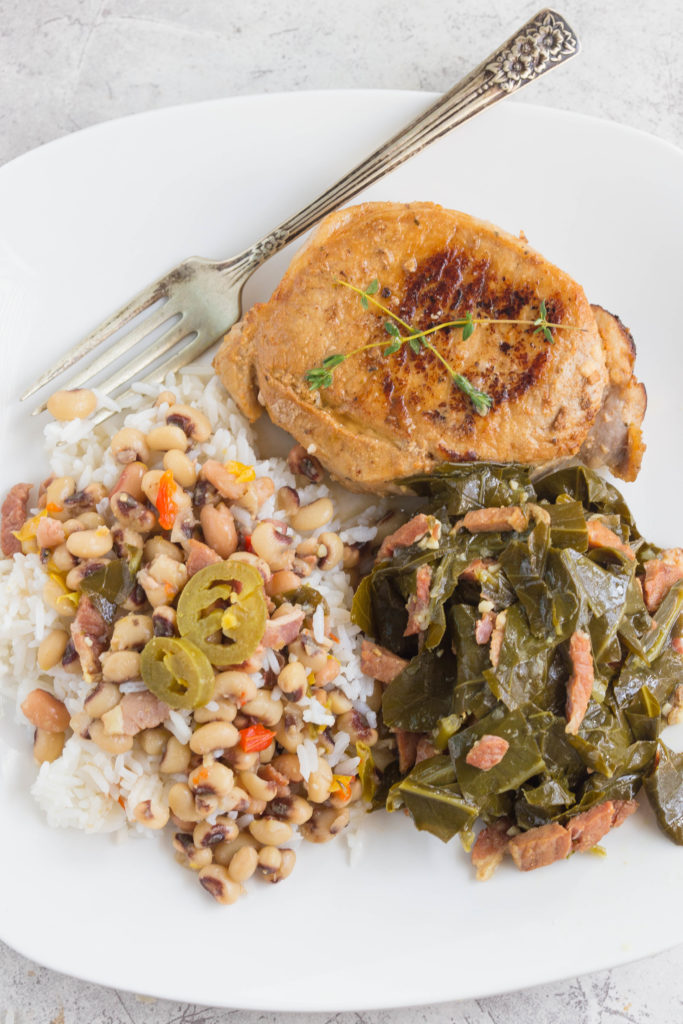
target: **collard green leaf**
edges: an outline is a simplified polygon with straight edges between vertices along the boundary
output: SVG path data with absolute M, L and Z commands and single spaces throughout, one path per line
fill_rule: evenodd
M 613 689 L 613 698 L 618 707 L 623 708 L 630 704 L 644 685 L 661 705 L 668 701 L 675 687 L 681 680 L 681 658 L 673 648 L 669 647 L 650 665 L 633 656 L 628 657 L 617 682 Z
M 541 700 L 548 683 L 548 671 L 554 648 L 543 638 L 536 637 L 531 633 L 527 616 L 519 603 L 510 607 L 506 613 L 505 632 L 497 666 L 484 670 L 483 675 L 493 694 L 511 710 Z
M 452 693 L 456 682 L 455 658 L 450 651 L 442 649 L 438 652 L 424 651 L 417 655 L 384 691 L 382 702 L 383 721 L 389 726 L 416 732 L 429 732 L 435 727 L 440 719 L 451 712 Z
M 445 506 L 452 517 L 460 517 L 470 510 L 488 507 L 518 504 L 523 501 L 534 501 L 534 489 L 530 482 L 530 467 L 517 464 L 468 463 L 464 464 L 444 464 L 437 467 L 432 473 L 419 475 L 404 479 L 400 483 L 408 487 L 419 495 L 432 498 L 439 505 Z
M 609 777 L 613 776 L 623 761 L 633 738 L 625 715 L 619 711 L 614 712 L 604 704 L 598 704 L 591 700 L 577 735 L 569 735 L 568 740 L 576 750 L 587 768 Z
M 678 845 L 683 845 L 683 753 L 674 753 L 666 744 L 660 743 L 659 761 L 656 767 L 645 780 L 645 788 L 650 802 L 655 812 L 659 827 Z
M 455 768 L 458 783 L 464 796 L 483 807 L 490 796 L 518 788 L 531 777 L 545 771 L 546 767 L 537 744 L 524 714 L 519 710 L 508 712 L 500 706 L 471 726 L 455 734 L 449 741 L 449 752 Z M 467 754 L 476 741 L 486 734 L 502 737 L 508 742 L 509 747 L 502 760 L 487 772 L 466 763 Z
M 584 511 L 580 502 L 561 495 L 555 503 L 545 506 L 550 516 L 550 542 L 554 548 L 571 548 L 579 552 L 585 552 L 588 548 L 588 536 Z
M 548 472 L 534 479 L 534 485 L 538 497 L 552 500 L 563 494 L 582 503 L 589 511 L 607 514 L 616 513 L 629 525 L 631 536 L 639 537 L 632 515 L 623 497 L 618 490 L 592 470 L 584 466 L 578 465 Z
M 474 821 L 479 813 L 478 807 L 464 797 L 457 786 L 454 769 L 449 756 L 438 755 L 420 763 L 397 785 L 404 805 L 408 808 L 418 829 L 427 831 L 446 842 L 461 830 Z

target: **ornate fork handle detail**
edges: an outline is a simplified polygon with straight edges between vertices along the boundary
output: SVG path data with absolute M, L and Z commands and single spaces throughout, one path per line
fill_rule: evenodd
M 543 9 L 456 86 L 310 204 L 239 255 L 218 265 L 221 270 L 249 274 L 265 260 L 354 196 L 430 144 L 484 109 L 521 88 L 579 52 L 580 46 L 577 36 L 562 16 L 550 9 Z

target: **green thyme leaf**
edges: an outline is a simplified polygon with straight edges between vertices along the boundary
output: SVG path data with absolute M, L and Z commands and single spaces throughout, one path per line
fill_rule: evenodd
M 415 354 L 419 354 L 422 346 L 422 339 L 419 337 L 410 337 L 409 340 L 409 344 L 412 350 Z
M 366 295 L 373 295 L 377 293 L 379 289 L 379 282 L 377 278 L 374 278 L 368 285 L 365 290 Z
M 347 355 L 341 354 L 334 354 L 324 358 L 322 362 L 322 367 L 326 369 L 333 369 L 345 361 Z
M 473 333 L 475 328 L 475 324 L 473 322 L 471 313 L 468 313 L 466 316 L 462 331 L 462 337 L 463 341 L 467 341 Z
M 402 346 L 402 340 L 393 340 L 383 351 L 383 355 L 386 357 L 392 355 L 398 351 Z
M 401 336 L 397 326 L 393 321 L 388 320 L 384 322 L 384 327 L 386 332 L 393 337 L 397 338 Z
M 363 294 L 360 299 L 362 308 L 366 310 L 370 307 L 369 306 L 367 295 Z
M 480 415 L 486 415 L 493 403 L 492 398 L 484 392 L 478 389 L 463 375 L 453 372 L 452 378 L 457 387 L 469 398 L 476 412 Z
M 309 371 L 304 375 L 311 391 L 315 390 L 330 387 L 332 383 L 332 374 L 329 370 L 321 368 L 316 368 Z

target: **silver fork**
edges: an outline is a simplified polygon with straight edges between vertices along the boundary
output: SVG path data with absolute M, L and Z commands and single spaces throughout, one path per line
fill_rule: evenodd
M 21 396 L 25 400 L 130 324 L 126 333 L 61 386 L 67 388 L 81 387 L 161 328 L 161 333 L 101 385 L 101 390 L 112 395 L 152 365 L 154 369 L 141 379 L 152 383 L 192 361 L 213 345 L 237 320 L 241 313 L 241 295 L 245 282 L 264 261 L 357 194 L 446 133 L 580 52 L 578 37 L 560 14 L 544 8 L 451 90 L 306 207 L 240 254 L 221 262 L 192 257 L 149 286 L 85 337 Z M 100 422 L 112 414 L 105 408 L 92 421 Z M 46 409 L 44 403 L 34 410 L 34 415 Z M 173 352 L 169 359 L 158 363 L 162 356 Z M 147 310 L 147 315 L 133 324 Z

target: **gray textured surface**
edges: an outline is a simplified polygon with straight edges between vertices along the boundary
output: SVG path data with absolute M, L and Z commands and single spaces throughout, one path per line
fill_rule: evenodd
M 59 136 L 100 121 L 142 110 L 216 97 L 269 91 L 362 87 L 444 90 L 540 6 L 539 0 L 345 0 L 344 4 L 297 0 L 59 0 L 0 0 L 0 163 Z M 683 6 L 679 0 L 652 0 L 647 4 L 626 0 L 563 0 L 558 6 L 583 38 L 583 56 L 536 84 L 522 99 L 618 120 L 683 145 Z M 471 1002 L 408 1010 L 306 1017 L 311 1024 L 335 1020 L 342 1024 L 517 1024 L 609 1024 L 683 1021 L 683 948 L 632 965 L 527 991 Z M 0 1023 L 9 1010 L 17 1023 L 169 1024 L 173 1022 L 254 1024 L 275 1019 L 273 1015 L 208 1009 L 160 1001 L 151 1002 L 70 979 L 41 968 L 0 944 Z M 280 1024 L 300 1019 L 302 1015 L 282 1014 Z

